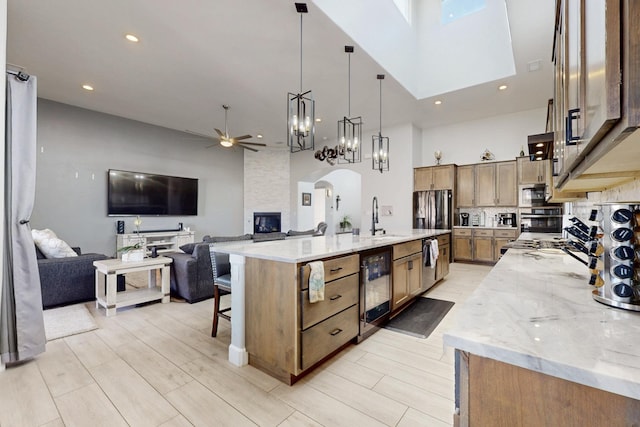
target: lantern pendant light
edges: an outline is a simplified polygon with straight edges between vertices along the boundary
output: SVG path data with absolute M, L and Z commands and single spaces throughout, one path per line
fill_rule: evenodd
M 349 163 L 357 163 L 361 162 L 362 125 L 362 118 L 358 117 L 352 118 L 350 112 L 350 94 L 351 82 L 350 75 L 351 65 L 350 57 L 354 50 L 354 46 L 345 46 L 345 51 L 348 55 L 348 116 L 344 116 L 342 120 L 338 121 L 338 147 L 339 153 L 337 162 L 342 164 Z
M 385 171 L 389 171 L 389 137 L 383 137 L 381 132 L 382 114 L 382 81 L 386 76 L 383 74 L 378 74 L 377 78 L 380 84 L 380 126 L 378 135 L 372 135 L 372 168 L 379 171 L 381 173 Z
M 302 30 L 303 14 L 308 12 L 307 3 L 295 3 L 296 10 L 300 15 L 300 91 L 296 94 L 288 93 L 288 112 L 287 121 L 288 143 L 291 153 L 314 149 L 315 119 L 315 102 L 313 98 L 311 90 L 303 92 L 302 87 Z

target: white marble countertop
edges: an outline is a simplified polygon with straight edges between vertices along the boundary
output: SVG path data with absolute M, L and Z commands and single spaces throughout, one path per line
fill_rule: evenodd
M 640 399 L 640 313 L 609 307 L 593 300 L 591 295 L 592 287 L 588 285 L 588 270 L 569 256 L 555 250 L 541 250 L 509 249 L 466 302 L 458 309 L 455 326 L 443 336 L 445 345 L 485 357 L 636 399 Z
M 463 226 L 457 225 L 459 226 L 453 226 L 454 229 L 496 229 L 517 230 L 517 227 L 509 226 L 488 226 L 484 225 L 472 226 Z
M 358 252 L 366 250 L 448 233 L 452 230 L 438 229 L 414 229 L 395 232 L 390 231 L 385 234 L 373 236 L 362 234 L 358 235 L 346 234 L 341 234 L 333 236 L 322 236 L 298 238 L 254 243 L 246 241 L 221 243 L 216 246 L 216 250 L 220 252 L 255 258 L 294 263 L 311 261 L 333 256 Z

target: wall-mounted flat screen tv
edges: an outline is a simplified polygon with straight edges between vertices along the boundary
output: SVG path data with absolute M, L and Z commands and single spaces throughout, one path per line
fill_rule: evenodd
M 180 216 L 197 215 L 198 193 L 198 180 L 193 178 L 184 178 L 146 173 L 125 171 L 110 169 L 108 173 L 108 215 L 115 216 L 137 215 L 154 216 Z

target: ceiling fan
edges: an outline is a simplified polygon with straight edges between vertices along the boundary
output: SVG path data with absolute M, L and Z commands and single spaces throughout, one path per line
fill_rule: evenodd
M 229 135 L 227 121 L 227 114 L 230 106 L 225 104 L 221 106 L 225 109 L 225 129 L 224 133 L 220 130 L 216 128 L 214 129 L 219 136 L 215 136 L 207 135 L 187 130 L 186 132 L 199 136 L 218 141 L 224 147 L 228 147 L 239 146 L 250 151 L 257 152 L 258 150 L 249 146 L 261 146 L 265 148 L 266 144 L 253 142 L 243 141 L 253 137 L 249 134 L 236 137 L 232 137 Z M 206 148 L 212 147 L 215 145 L 211 145 Z

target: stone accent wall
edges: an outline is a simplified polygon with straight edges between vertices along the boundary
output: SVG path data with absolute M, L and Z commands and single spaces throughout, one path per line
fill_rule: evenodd
M 286 150 L 263 149 L 256 153 L 246 150 L 244 154 L 244 233 L 253 233 L 253 212 L 282 212 L 281 222 L 282 232 L 290 230 L 290 153 Z

